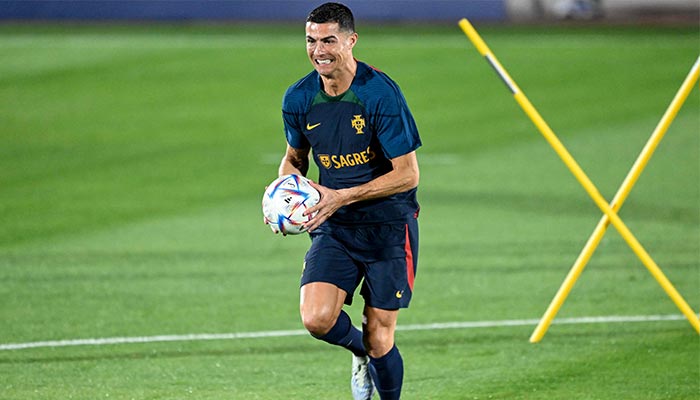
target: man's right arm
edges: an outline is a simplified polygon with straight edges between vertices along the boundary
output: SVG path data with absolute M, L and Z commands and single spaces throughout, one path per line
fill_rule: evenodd
M 309 166 L 309 155 L 310 149 L 298 149 L 288 145 L 285 154 L 281 161 L 278 171 L 279 176 L 290 174 L 294 174 L 306 176 Z

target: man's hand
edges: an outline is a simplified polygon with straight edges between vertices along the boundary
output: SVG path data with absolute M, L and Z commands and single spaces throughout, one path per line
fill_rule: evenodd
M 336 190 L 311 182 L 311 185 L 319 191 L 321 199 L 317 205 L 308 209 L 304 215 L 309 215 L 318 212 L 312 219 L 305 224 L 308 231 L 312 231 L 324 222 L 341 207 L 360 201 L 384 197 L 409 190 L 416 187 L 419 182 L 419 169 L 414 151 L 392 159 L 392 170 L 362 185 Z
M 310 180 L 312 186 L 320 192 L 320 201 L 314 206 L 306 210 L 305 215 L 311 215 L 316 213 L 312 219 L 305 224 L 305 226 L 309 232 L 313 231 L 330 217 L 334 213 L 340 208 L 345 205 L 346 199 L 343 190 L 334 190 L 321 185 Z

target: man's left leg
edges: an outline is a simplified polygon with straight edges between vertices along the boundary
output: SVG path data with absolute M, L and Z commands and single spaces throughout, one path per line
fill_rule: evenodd
M 394 334 L 399 310 L 385 310 L 368 306 L 364 306 L 364 315 L 363 328 L 364 334 L 363 339 L 370 358 L 370 371 L 376 388 L 382 400 L 391 400 L 400 399 L 404 373 L 403 360 L 399 351 L 394 342 Z

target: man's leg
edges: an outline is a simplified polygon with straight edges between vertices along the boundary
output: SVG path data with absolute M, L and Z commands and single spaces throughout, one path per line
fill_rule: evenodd
M 365 320 L 363 324 L 365 346 L 370 358 L 370 370 L 376 388 L 382 400 L 392 400 L 400 398 L 404 373 L 403 360 L 399 351 L 394 342 L 394 334 L 399 310 L 386 310 L 365 306 L 364 313 Z
M 300 310 L 303 323 L 307 330 L 315 337 L 328 343 L 346 348 L 353 353 L 351 387 L 354 398 L 358 400 L 370 400 L 375 390 L 369 372 L 369 359 L 363 343 L 362 332 L 352 325 L 350 318 L 342 309 L 346 296 L 346 292 L 329 283 L 321 282 L 313 282 L 302 286 L 301 293 Z
M 302 286 L 300 300 L 300 311 L 303 324 L 312 336 L 332 344 L 346 348 L 358 356 L 367 356 L 362 339 L 362 332 L 352 325 L 350 318 L 342 309 L 346 296 L 346 292 L 332 284 L 324 282 L 314 282 Z

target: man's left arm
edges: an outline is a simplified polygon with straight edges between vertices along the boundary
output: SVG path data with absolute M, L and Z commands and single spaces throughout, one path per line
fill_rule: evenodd
M 361 201 L 384 197 L 410 190 L 418 186 L 420 175 L 415 150 L 403 155 L 391 159 L 393 170 L 364 184 L 354 187 L 335 190 L 313 183 L 311 184 L 321 193 L 321 201 L 315 206 L 308 209 L 305 214 L 319 213 L 305 225 L 310 232 L 319 226 L 329 218 L 335 211 L 344 206 Z

